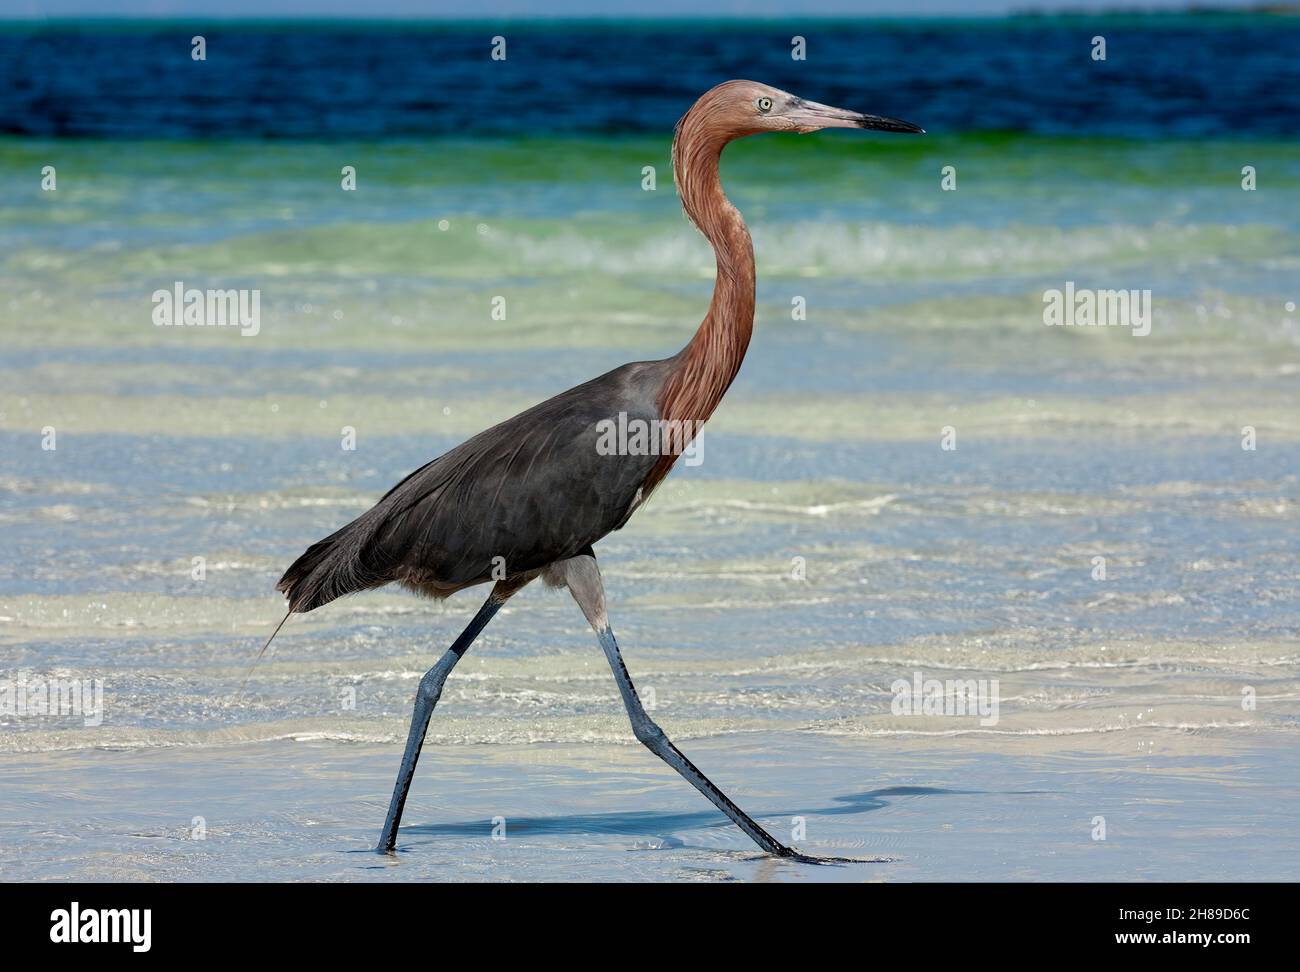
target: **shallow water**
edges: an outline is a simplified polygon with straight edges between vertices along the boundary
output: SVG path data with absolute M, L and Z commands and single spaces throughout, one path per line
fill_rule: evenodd
M 760 277 L 757 327 L 745 369 L 705 433 L 703 464 L 678 470 L 627 527 L 597 548 L 630 671 L 670 735 L 738 801 L 784 836 L 802 815 L 809 849 L 898 859 L 887 865 L 810 872 L 753 858 L 743 837 L 633 741 L 599 649 L 568 596 L 530 588 L 509 604 L 454 673 L 433 720 L 395 866 L 364 856 L 381 822 L 418 678 L 478 606 L 475 591 L 439 605 L 387 590 L 346 599 L 290 621 L 240 697 L 244 670 L 282 612 L 273 583 L 301 549 L 364 510 L 398 478 L 491 422 L 626 360 L 669 354 L 687 340 L 707 304 L 712 268 L 706 245 L 681 217 L 670 182 L 667 134 L 296 143 L 0 140 L 0 456 L 0 679 L 102 678 L 104 718 L 0 716 L 0 872 L 37 878 L 904 879 L 1295 878 L 1296 731 L 1300 721 L 1300 426 L 1300 146 L 1263 139 L 1136 140 L 970 133 L 908 141 L 828 136 L 755 140 L 728 149 L 723 179 L 753 229 Z M 1042 291 L 1065 284 L 1153 290 L 1152 333 L 1044 327 Z M 261 331 L 154 327 L 149 295 L 182 279 L 189 286 L 261 288 Z M 998 681 L 999 717 L 895 714 L 893 684 L 924 676 Z M 59 168 L 58 192 L 40 193 L 32 175 L 49 160 Z M 339 191 L 341 165 L 357 165 L 361 189 Z M 939 191 L 942 165 L 958 165 L 958 192 Z M 1265 174 L 1256 193 L 1239 186 L 1246 163 Z M 658 189 L 642 191 L 642 166 L 657 166 Z M 1108 817 L 1108 841 L 1091 839 L 1096 814 Z M 507 320 L 490 318 L 491 297 L 506 296 Z M 492 817 L 506 818 L 507 841 L 490 840 Z M 207 841 L 189 839 L 194 816 L 205 817 Z M 356 429 L 356 451 L 340 449 L 342 427 Z

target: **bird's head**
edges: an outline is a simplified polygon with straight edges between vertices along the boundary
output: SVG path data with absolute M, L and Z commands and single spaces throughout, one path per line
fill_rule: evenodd
M 911 123 L 892 118 L 842 109 L 806 100 L 771 86 L 749 80 L 734 80 L 720 84 L 701 96 L 680 123 L 679 127 L 690 123 L 726 140 L 772 131 L 805 133 L 827 128 L 852 128 L 907 133 L 923 133 L 924 129 Z

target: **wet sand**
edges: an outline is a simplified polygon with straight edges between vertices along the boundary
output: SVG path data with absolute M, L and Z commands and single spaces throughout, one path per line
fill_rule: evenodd
M 787 838 L 802 817 L 807 852 L 842 857 L 888 858 L 890 862 L 816 867 L 768 859 L 689 787 L 637 745 L 429 746 L 419 771 L 395 858 L 372 853 L 399 752 L 397 747 L 317 741 L 162 751 L 82 752 L 0 758 L 6 784 L 0 800 L 0 867 L 6 880 L 151 881 L 590 881 L 1070 881 L 1143 880 L 1292 881 L 1297 878 L 1297 757 L 1293 747 L 1201 733 L 1174 741 L 1156 731 L 1131 741 L 1144 751 L 1137 755 L 1110 745 L 1072 746 L 1047 756 L 1018 745 L 954 745 L 950 740 L 844 740 L 808 734 L 762 733 L 688 741 L 686 752 L 774 833 Z M 1098 817 L 1105 817 L 1105 840 L 1094 839 Z M 193 818 L 203 816 L 207 832 L 198 840 Z

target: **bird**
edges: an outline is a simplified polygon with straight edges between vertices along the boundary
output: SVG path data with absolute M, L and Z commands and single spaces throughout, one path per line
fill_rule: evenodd
M 568 590 L 594 631 L 610 666 L 635 738 L 696 788 L 767 854 L 817 864 L 844 860 L 807 855 L 777 840 L 722 792 L 679 750 L 645 710 L 615 640 L 593 544 L 626 524 L 694 440 L 735 379 L 750 343 L 755 309 L 755 260 L 751 238 L 742 216 L 724 193 L 718 169 L 723 148 L 735 139 L 771 132 L 807 133 L 830 127 L 921 134 L 921 127 L 895 118 L 833 108 L 755 81 L 731 79 L 703 93 L 676 124 L 672 146 L 672 171 L 685 214 L 712 246 L 717 262 L 710 308 L 687 345 L 668 358 L 629 363 L 561 393 L 482 432 L 409 474 L 360 517 L 307 548 L 277 582 L 291 614 L 310 612 L 344 595 L 394 583 L 437 600 L 482 583 L 493 586 L 466 628 L 418 682 L 408 736 L 377 852 L 395 854 L 399 826 L 428 726 L 448 675 L 503 605 L 533 580 Z M 641 436 L 611 436 L 614 428 L 641 430 Z

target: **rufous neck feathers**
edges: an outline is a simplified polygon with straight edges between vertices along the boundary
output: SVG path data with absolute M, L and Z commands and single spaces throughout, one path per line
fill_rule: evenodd
M 702 423 L 712 414 L 740 368 L 751 337 L 755 305 L 755 265 L 751 238 L 741 215 L 725 196 L 719 177 L 720 153 L 732 136 L 715 125 L 707 104 L 697 104 L 679 123 L 673 145 L 674 175 L 686 214 L 712 244 L 716 257 L 716 283 L 709 311 L 692 339 L 676 357 L 676 366 L 658 402 L 663 419 Z

